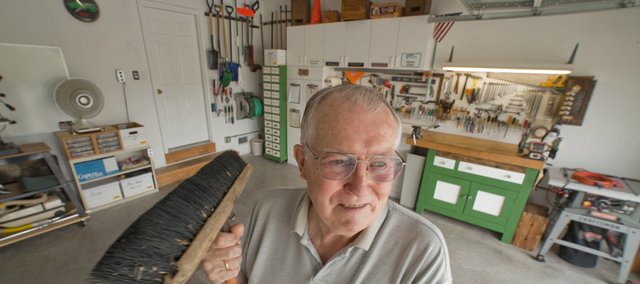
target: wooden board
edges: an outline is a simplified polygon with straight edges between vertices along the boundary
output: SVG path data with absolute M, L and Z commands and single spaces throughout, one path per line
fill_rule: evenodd
M 422 131 L 423 138 L 416 141 L 416 144 L 413 144 L 413 140 L 410 136 L 406 141 L 407 144 L 429 149 L 445 152 L 507 164 L 540 170 L 544 169 L 544 162 L 537 160 L 528 159 L 517 155 L 517 145 L 501 142 L 436 132 L 428 131 Z
M 537 205 L 528 203 L 526 205 L 514 236 L 512 243 L 513 245 L 533 252 L 538 246 L 548 224 L 547 208 Z

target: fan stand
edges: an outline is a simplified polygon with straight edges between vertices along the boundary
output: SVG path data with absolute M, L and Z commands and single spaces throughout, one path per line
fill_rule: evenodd
M 82 118 L 79 120 L 72 126 L 72 130 L 77 133 L 86 133 L 98 131 L 102 131 L 103 129 L 99 127 L 97 127 L 92 124 L 87 120 L 84 118 Z

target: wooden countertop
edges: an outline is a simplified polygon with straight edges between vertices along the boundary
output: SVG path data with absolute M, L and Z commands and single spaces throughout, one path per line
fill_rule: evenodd
M 443 133 L 428 131 L 422 131 L 422 139 L 416 141 L 416 144 L 413 144 L 413 140 L 410 136 L 406 141 L 407 144 L 425 148 L 457 154 L 512 165 L 519 166 L 541 170 L 544 168 L 544 162 L 521 157 L 517 155 L 517 144 L 507 143 Z

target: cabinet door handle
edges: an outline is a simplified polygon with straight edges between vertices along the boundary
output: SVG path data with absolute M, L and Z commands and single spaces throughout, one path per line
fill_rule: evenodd
M 468 166 L 463 169 L 469 171 L 473 170 L 473 168 Z

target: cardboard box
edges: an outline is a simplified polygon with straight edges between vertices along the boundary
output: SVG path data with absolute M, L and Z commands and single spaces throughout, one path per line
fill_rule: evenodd
M 108 157 L 110 158 L 99 159 L 80 163 L 74 164 L 74 168 L 79 182 L 83 182 L 98 178 L 109 175 L 114 174 L 119 172 L 119 170 L 115 157 Z
M 265 66 L 273 66 L 286 65 L 286 52 L 285 50 L 277 49 L 265 49 L 264 52 L 264 62 Z
M 375 18 L 381 18 L 398 17 L 402 16 L 402 6 L 398 3 L 393 3 L 371 4 L 370 11 L 370 18 L 374 19 Z
M 109 203 L 120 200 L 123 198 L 121 194 L 119 182 L 118 181 L 114 181 L 99 185 L 83 190 L 82 191 L 83 197 L 87 207 L 89 209 L 95 208 Z
M 333 10 L 329 10 L 322 12 L 322 22 L 325 23 L 329 23 L 336 22 L 340 21 L 340 15 L 339 11 Z
M 113 126 L 118 129 L 122 141 L 122 145 L 123 149 L 129 149 L 138 147 L 143 146 L 148 144 L 145 130 L 144 126 L 134 122 L 129 123 L 114 125 Z
M 513 238 L 512 245 L 531 251 L 536 250 L 548 224 L 547 208 L 545 207 L 533 204 L 526 204 L 526 205 Z
M 430 12 L 431 4 L 431 0 L 406 0 L 405 3 L 404 15 L 406 16 L 421 15 L 429 14 Z
M 128 198 L 135 195 L 150 191 L 155 189 L 152 173 L 148 172 L 143 174 L 135 176 L 130 177 L 120 180 L 120 184 L 124 198 Z
M 301 25 L 308 24 L 310 19 L 310 5 L 311 5 L 309 0 L 291 0 L 291 17 L 292 25 Z
M 369 18 L 370 6 L 370 1 L 366 0 L 342 0 L 341 10 L 342 16 L 342 21 L 357 20 L 363 20 Z

